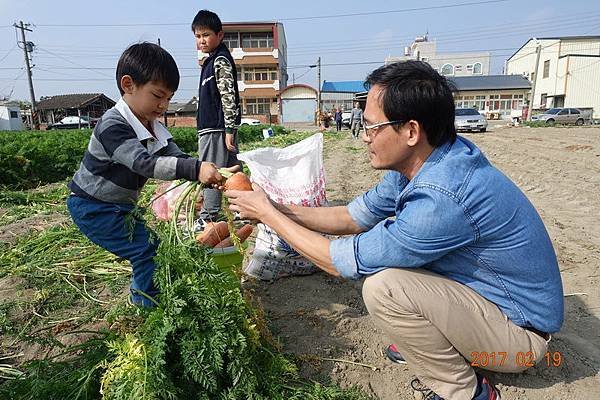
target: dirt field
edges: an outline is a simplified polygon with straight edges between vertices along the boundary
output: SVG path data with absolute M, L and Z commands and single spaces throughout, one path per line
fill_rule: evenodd
M 600 399 L 600 158 L 600 128 L 517 128 L 499 127 L 487 133 L 464 135 L 479 145 L 492 162 L 519 185 L 539 211 L 548 229 L 558 256 L 564 285 L 566 317 L 563 329 L 551 340 L 550 351 L 562 354 L 562 363 L 559 367 L 540 365 L 520 375 L 486 373 L 501 390 L 503 399 Z M 301 369 L 304 376 L 324 382 L 332 381 L 344 386 L 359 385 L 367 392 L 382 400 L 421 398 L 413 396 L 409 383 L 413 376 L 407 367 L 390 363 L 383 357 L 382 349 L 389 341 L 373 324 L 365 309 L 361 296 L 361 282 L 344 281 L 321 274 L 305 277 L 287 278 L 271 284 L 257 283 L 253 285 L 257 295 L 261 297 L 273 330 L 282 340 L 285 351 L 295 354 L 303 360 Z M 382 173 L 371 169 L 362 142 L 352 139 L 348 131 L 344 131 L 345 139 L 325 147 L 325 163 L 328 180 L 328 198 L 331 204 L 345 203 L 377 182 Z M 366 367 L 341 362 L 321 361 L 317 358 L 335 358 L 368 364 L 377 367 L 376 371 Z

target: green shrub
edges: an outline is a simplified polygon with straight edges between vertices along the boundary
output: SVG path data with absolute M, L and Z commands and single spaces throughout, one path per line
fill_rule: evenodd
M 88 129 L 81 130 L 25 131 L 10 131 L 0 132 L 0 184 L 16 189 L 24 189 L 64 180 L 72 176 L 78 168 L 88 144 L 92 131 Z M 183 151 L 195 156 L 197 155 L 197 130 L 192 127 L 170 128 L 174 140 Z M 263 140 L 262 129 L 269 126 L 261 125 L 259 126 L 242 126 L 239 130 L 239 143 L 247 143 Z M 275 136 L 289 133 L 282 126 L 272 126 Z
M 273 130 L 273 135 L 281 135 L 289 133 L 284 127 L 277 125 L 258 125 L 252 126 L 248 125 L 244 125 L 239 127 L 238 132 L 238 139 L 239 143 L 247 143 L 259 141 L 263 140 L 262 130 L 270 128 Z

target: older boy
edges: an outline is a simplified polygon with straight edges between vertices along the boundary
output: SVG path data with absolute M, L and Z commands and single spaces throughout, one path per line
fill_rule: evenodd
M 240 101 L 237 83 L 237 72 L 235 63 L 226 45 L 222 43 L 224 35 L 221 21 L 215 13 L 207 10 L 200 10 L 192 22 L 192 30 L 196 39 L 197 49 L 209 55 L 203 62 L 200 78 L 197 122 L 198 136 L 198 152 L 201 159 L 213 162 L 219 167 L 231 167 L 241 165 L 237 158 L 237 139 L 236 130 L 241 120 Z M 204 189 L 204 200 L 197 226 L 198 231 L 202 229 L 205 222 L 217 219 L 221 206 L 221 192 L 213 189 Z
M 93 242 L 120 257 L 130 261 L 133 271 L 131 287 L 131 300 L 136 304 L 151 307 L 158 292 L 153 283 L 153 274 L 156 266 L 153 260 L 159 242 L 151 239 L 143 221 L 135 217 L 131 212 L 147 179 L 154 178 L 165 180 L 184 179 L 211 184 L 219 183 L 223 179 L 213 164 L 188 156 L 177 147 L 167 129 L 155 120 L 163 114 L 179 83 L 179 74 L 175 61 L 167 51 L 150 42 L 131 45 L 121 56 L 117 66 L 116 79 L 122 97 L 115 106 L 106 112 L 95 127 L 82 161 L 70 184 L 71 194 L 66 202 L 73 220 L 80 230 Z M 134 225 L 126 224 L 127 216 Z

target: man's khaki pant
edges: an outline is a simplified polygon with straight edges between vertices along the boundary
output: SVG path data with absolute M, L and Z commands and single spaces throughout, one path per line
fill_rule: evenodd
M 465 285 L 422 269 L 391 268 L 367 277 L 363 286 L 363 297 L 368 310 L 378 326 L 389 336 L 419 379 L 439 396 L 449 400 L 469 400 L 474 396 L 477 384 L 476 376 L 471 363 L 489 370 L 501 372 L 521 372 L 544 357 L 547 347 L 547 341 L 537 334 L 522 328 L 509 321 L 496 305 L 487 300 Z

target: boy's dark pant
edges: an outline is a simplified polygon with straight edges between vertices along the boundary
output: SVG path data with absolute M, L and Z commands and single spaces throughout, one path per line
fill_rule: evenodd
M 83 234 L 96 244 L 121 258 L 126 259 L 131 263 L 133 271 L 131 287 L 132 301 L 136 304 L 147 306 L 154 306 L 153 302 L 138 292 L 142 292 L 150 297 L 154 297 L 159 293 L 153 283 L 153 275 L 156 265 L 153 260 L 159 243 L 157 238 L 150 239 L 150 235 L 143 221 L 132 219 L 135 223 L 131 240 L 129 229 L 126 225 L 125 216 L 135 207 L 129 204 L 109 203 L 91 200 L 72 195 L 67 200 L 68 208 L 74 222 Z
M 228 150 L 225 143 L 225 131 L 214 131 L 216 132 L 207 133 L 200 135 L 198 141 L 198 147 L 199 159 L 203 161 L 207 161 L 215 163 L 217 167 L 230 167 L 241 164 L 237 158 L 237 154 Z M 204 189 L 203 194 L 203 205 L 199 217 L 204 220 L 212 221 L 217 219 L 221 208 L 222 192 L 215 189 Z M 234 138 L 234 146 L 238 146 L 237 133 Z

